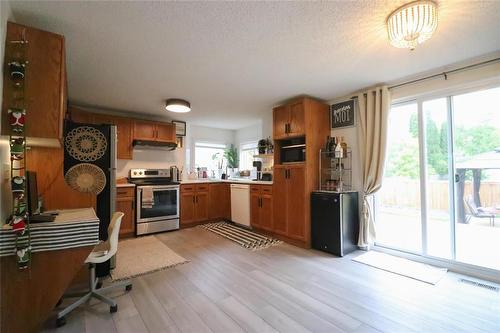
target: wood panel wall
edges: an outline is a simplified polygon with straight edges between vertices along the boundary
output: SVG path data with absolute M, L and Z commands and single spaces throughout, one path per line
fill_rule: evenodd
M 29 171 L 35 171 L 37 175 L 38 194 L 43 196 L 44 202 L 44 206 L 46 210 L 59 209 L 67 209 L 92 207 L 95 209 L 97 196 L 78 192 L 70 188 L 64 181 L 64 148 L 56 148 L 33 147 L 27 152 L 27 166 Z

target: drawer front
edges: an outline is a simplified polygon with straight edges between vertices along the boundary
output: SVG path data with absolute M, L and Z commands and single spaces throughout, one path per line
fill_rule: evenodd
M 263 185 L 261 188 L 262 193 L 271 194 L 272 194 L 272 185 Z
M 251 193 L 259 193 L 261 190 L 261 186 L 259 185 L 251 185 L 250 189 Z
M 194 192 L 195 188 L 195 185 L 194 184 L 190 184 L 188 185 L 181 185 L 180 187 L 181 193 L 190 192 Z
M 135 187 L 117 187 L 116 192 L 117 196 L 120 197 L 134 197 Z
M 196 187 L 196 191 L 199 192 L 208 191 L 209 185 L 210 184 L 197 184 Z

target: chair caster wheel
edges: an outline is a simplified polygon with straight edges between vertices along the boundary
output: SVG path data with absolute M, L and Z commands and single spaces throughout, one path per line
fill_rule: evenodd
M 125 287 L 126 292 L 127 291 L 133 290 L 132 289 L 132 284 L 128 285 Z
M 62 318 L 57 318 L 56 321 L 56 327 L 61 327 L 65 325 L 66 324 L 66 320 L 65 317 L 60 317 Z
M 62 304 L 63 300 L 63 298 L 60 298 L 56 304 L 56 307 L 58 307 Z
M 117 312 L 118 308 L 118 306 L 116 305 L 114 306 L 110 306 L 110 313 L 114 313 Z
M 99 282 L 96 284 L 96 289 L 98 289 L 102 288 L 103 283 L 101 281 L 97 281 Z

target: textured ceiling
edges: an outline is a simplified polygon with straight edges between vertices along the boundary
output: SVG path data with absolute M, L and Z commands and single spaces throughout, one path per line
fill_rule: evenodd
M 405 1 L 392 1 L 276 2 L 89 2 L 71 1 L 51 2 L 11 1 L 11 8 L 17 22 L 64 34 L 67 44 L 69 99 L 76 103 L 164 116 L 163 100 L 172 96 L 191 100 L 193 111 L 188 114 L 174 117 L 201 125 L 237 129 L 257 122 L 263 112 L 270 112 L 272 106 L 278 102 L 297 95 L 306 94 L 328 100 L 380 82 L 387 82 L 495 51 L 500 50 L 500 1 L 439 1 L 439 25 L 434 37 L 412 52 L 394 48 L 388 43 L 384 24 L 387 15 Z

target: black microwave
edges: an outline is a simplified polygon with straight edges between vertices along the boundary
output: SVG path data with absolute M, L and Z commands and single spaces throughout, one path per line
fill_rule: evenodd
M 305 138 L 297 138 L 295 139 L 291 139 L 283 141 L 280 152 L 281 162 L 283 164 L 289 163 L 304 162 L 306 158 L 306 151 Z

